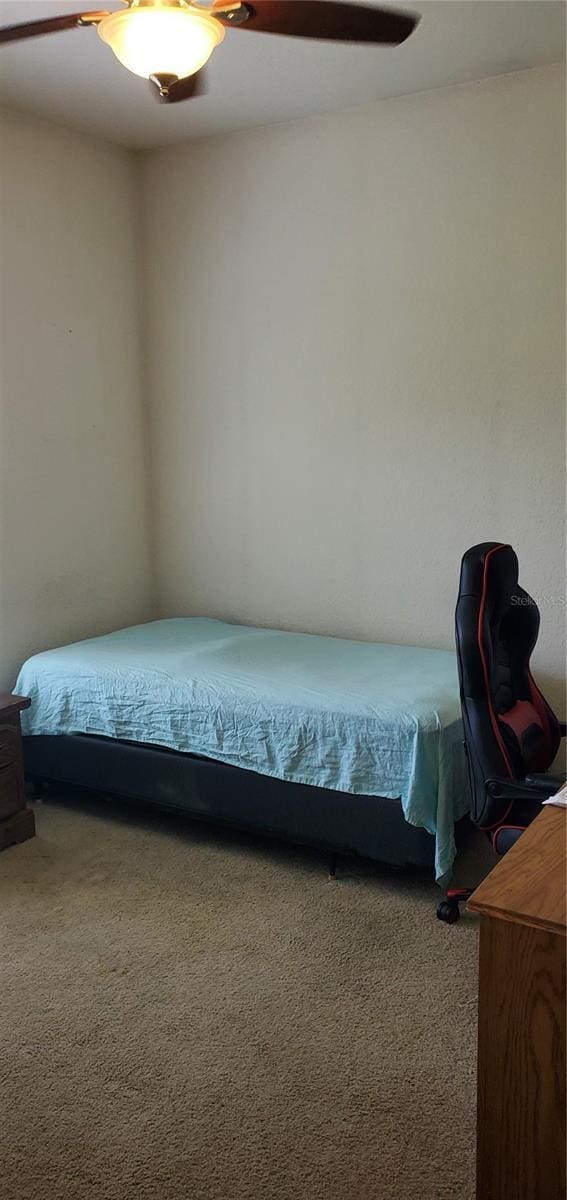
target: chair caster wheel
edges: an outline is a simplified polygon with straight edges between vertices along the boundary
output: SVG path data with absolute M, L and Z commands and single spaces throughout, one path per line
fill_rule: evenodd
M 449 924 L 454 924 L 460 919 L 460 912 L 458 903 L 445 900 L 439 904 L 437 911 L 437 918 L 443 922 Z

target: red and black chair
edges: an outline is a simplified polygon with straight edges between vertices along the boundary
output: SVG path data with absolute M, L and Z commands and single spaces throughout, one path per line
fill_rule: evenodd
M 536 603 L 518 583 L 518 560 L 511 545 L 489 542 L 471 547 L 462 558 L 459 592 L 456 610 L 456 638 L 460 692 L 471 793 L 471 821 L 490 836 L 495 853 L 504 855 L 540 811 L 542 801 L 561 786 L 565 777 L 547 774 L 566 732 L 534 682 L 530 669 L 530 658 L 538 636 L 540 616 Z M 439 919 L 451 924 L 459 919 L 459 903 L 468 900 L 472 890 L 450 889 L 436 911 Z

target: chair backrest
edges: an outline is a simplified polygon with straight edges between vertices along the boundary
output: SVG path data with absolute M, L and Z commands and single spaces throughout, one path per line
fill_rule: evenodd
M 511 545 L 488 542 L 474 546 L 466 552 L 462 560 L 455 624 L 461 701 L 472 794 L 471 818 L 486 830 L 503 820 L 509 801 L 487 795 L 486 782 L 492 779 L 523 778 L 529 773 L 546 771 L 556 755 L 561 740 L 558 721 L 534 682 L 530 670 L 530 657 L 538 636 L 540 616 L 536 603 L 518 584 L 518 560 Z

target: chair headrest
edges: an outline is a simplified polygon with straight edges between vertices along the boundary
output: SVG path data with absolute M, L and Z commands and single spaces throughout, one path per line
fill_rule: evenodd
M 497 542 L 486 542 L 477 545 L 468 550 L 462 558 L 459 593 L 460 597 L 467 595 L 480 599 L 484 596 L 485 602 L 492 607 L 492 618 L 499 619 L 509 606 L 511 596 L 517 594 L 519 585 L 518 581 L 519 569 L 517 556 L 511 545 Z

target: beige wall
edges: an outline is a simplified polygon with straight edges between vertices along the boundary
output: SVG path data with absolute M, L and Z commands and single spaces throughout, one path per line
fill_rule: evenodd
M 149 594 L 145 452 L 140 396 L 136 187 L 133 161 L 127 152 L 36 120 L 6 113 L 2 118 L 0 220 L 2 262 L 0 372 L 0 686 L 11 687 L 21 660 L 36 650 L 146 618 Z
M 523 584 L 542 601 L 542 634 L 536 662 L 540 678 L 563 710 L 564 476 L 563 74 L 561 68 L 545 68 L 431 93 L 395 99 L 347 112 L 151 152 L 143 162 L 146 197 L 146 330 L 149 350 L 154 534 L 161 613 L 206 613 L 246 622 L 451 647 L 458 568 L 463 549 L 482 539 L 510 540 L 520 554 Z
M 150 564 L 160 613 L 205 613 L 262 624 L 434 645 L 450 645 L 458 564 L 463 548 L 485 537 L 511 540 L 520 554 L 523 582 L 542 602 L 542 634 L 535 666 L 563 712 L 564 474 L 563 73 L 549 68 L 377 104 L 349 112 L 151 152 L 138 161 L 119 149 L 29 118 L 4 115 L 1 206 L 2 292 L 0 463 L 0 686 L 11 686 L 20 660 L 36 650 L 151 616 Z M 145 187 L 144 274 L 140 277 L 138 200 Z M 142 284 L 147 297 L 142 328 L 138 320 Z

